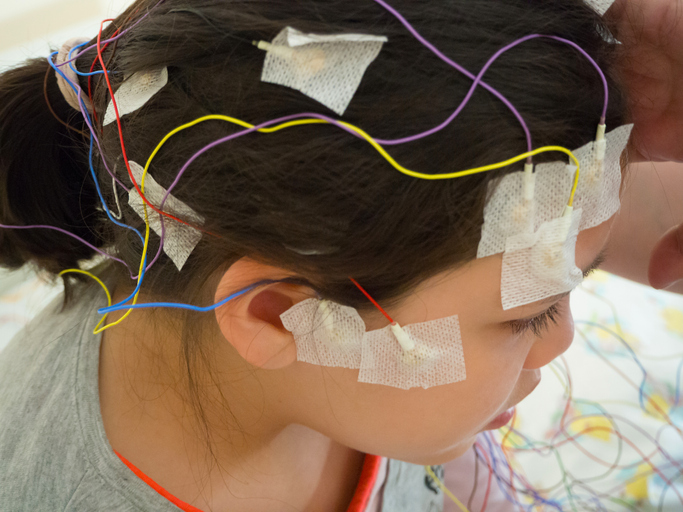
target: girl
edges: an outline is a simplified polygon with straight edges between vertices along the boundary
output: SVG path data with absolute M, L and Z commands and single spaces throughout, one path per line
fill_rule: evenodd
M 424 2 L 363 0 L 194 0 L 140 0 L 82 47 L 10 70 L 0 78 L 1 261 L 12 269 L 28 263 L 53 274 L 79 268 L 100 249 L 108 258 L 90 271 L 112 290 L 114 307 L 103 322 L 98 310 L 107 304 L 101 288 L 81 272 L 66 273 L 64 305 L 51 307 L 8 345 L 0 363 L 0 509 L 5 510 L 66 510 L 386 511 L 464 510 L 477 437 L 510 421 L 511 409 L 539 384 L 539 369 L 564 351 L 572 340 L 573 328 L 566 292 L 506 310 L 501 305 L 502 253 L 476 259 L 487 200 L 502 176 L 521 170 L 522 162 L 450 180 L 420 180 L 397 171 L 367 140 L 332 123 L 305 124 L 267 133 L 251 133 L 210 148 L 185 165 L 202 147 L 240 131 L 235 119 L 255 124 L 308 111 L 339 117 L 302 91 L 261 80 L 266 54 L 252 42 L 271 41 L 287 26 L 309 34 L 364 34 L 387 38 L 340 119 L 383 141 L 396 141 L 434 128 L 450 116 L 473 87 L 473 80 L 446 63 L 425 41 L 467 70 L 479 71 L 497 50 L 529 34 L 553 35 L 574 43 L 589 55 L 606 76 L 609 101 L 605 119 L 608 130 L 624 125 L 624 97 L 613 73 L 616 47 L 601 16 L 580 0 L 458 0 Z M 400 165 L 429 174 L 444 174 L 500 162 L 528 151 L 523 119 L 534 148 L 555 145 L 576 149 L 594 140 L 606 96 L 602 80 L 587 57 L 564 41 L 536 37 L 512 48 L 494 61 L 460 113 L 436 132 L 401 144 L 384 144 Z M 359 382 L 359 369 L 308 364 L 297 356 L 297 341 L 280 316 L 308 298 L 355 308 L 370 333 L 389 323 L 367 294 L 403 327 L 458 316 L 459 334 L 449 330 L 450 343 L 461 343 L 466 377 L 426 389 Z M 168 79 L 142 108 L 112 117 L 111 94 L 137 74 L 166 68 Z M 587 274 L 599 264 L 612 220 L 578 233 L 574 254 L 577 267 Z M 511 506 L 494 487 L 474 500 L 473 509 Z M 163 307 L 128 310 L 134 296 L 141 305 L 165 302 L 217 307 L 209 311 Z M 208 119 L 181 130 L 159 145 L 170 130 L 215 113 L 234 120 Z M 71 58 L 79 79 L 71 91 L 65 74 Z M 560 160 L 557 152 L 535 154 L 535 164 Z M 158 147 L 142 183 L 137 173 Z M 444 499 L 442 479 L 461 500 Z M 173 189 L 165 209 L 161 197 Z

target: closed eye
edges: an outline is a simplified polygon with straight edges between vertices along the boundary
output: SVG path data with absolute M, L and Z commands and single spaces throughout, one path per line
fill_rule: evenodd
M 535 336 L 540 337 L 549 328 L 551 323 L 557 325 L 557 319 L 560 313 L 560 303 L 557 302 L 542 313 L 532 318 L 510 321 L 509 324 L 514 332 L 517 334 L 521 334 L 529 331 L 533 332 Z

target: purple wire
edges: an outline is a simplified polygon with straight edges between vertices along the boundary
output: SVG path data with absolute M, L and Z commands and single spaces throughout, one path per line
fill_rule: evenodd
M 441 124 L 429 130 L 412 136 L 394 140 L 376 139 L 376 142 L 382 145 L 395 145 L 415 141 L 441 131 L 447 126 L 460 114 L 471 98 L 478 85 L 482 86 L 501 100 L 518 119 L 526 135 L 528 150 L 532 151 L 532 141 L 529 129 L 521 115 L 509 101 L 500 93 L 482 80 L 484 75 L 489 68 L 502 54 L 523 42 L 536 38 L 544 37 L 556 40 L 570 45 L 579 51 L 589 60 L 599 73 L 603 82 L 605 95 L 602 119 L 604 120 L 608 105 L 608 86 L 604 74 L 596 63 L 587 52 L 571 41 L 555 36 L 547 36 L 536 34 L 524 37 L 506 46 L 494 54 L 476 76 L 446 56 L 425 38 L 397 11 L 383 0 L 373 0 L 397 18 L 416 39 L 443 61 L 474 81 L 466 96 L 454 112 Z M 160 210 L 188 167 L 200 156 L 207 151 L 221 144 L 271 125 L 304 117 L 310 117 L 324 120 L 341 128 L 357 137 L 361 137 L 358 133 L 329 117 L 319 114 L 303 113 L 272 120 L 212 142 L 193 155 L 183 166 L 164 196 L 160 205 Z M 109 43 L 117 40 L 131 30 L 148 17 L 151 12 L 166 0 L 159 0 L 155 6 L 132 25 L 116 36 L 101 42 Z M 164 219 L 162 217 L 160 243 L 156 256 L 148 266 L 148 270 L 158 260 L 163 248 L 165 229 Z M 107 162 L 102 155 L 103 164 L 110 175 L 121 186 L 126 189 L 124 185 L 109 168 Z M 100 143 L 91 124 L 86 121 L 101 154 L 103 155 Z M 78 53 L 74 58 L 63 63 L 66 64 L 74 60 L 97 45 L 92 45 Z M 83 92 L 79 89 L 79 96 Z
M 132 279 L 134 279 L 132 272 L 126 263 L 122 260 L 101 250 L 78 236 L 63 229 L 54 226 L 40 225 L 19 226 L 15 226 L 0 224 L 0 228 L 5 229 L 15 229 L 19 230 L 36 229 L 47 229 L 57 231 L 67 235 L 77 240 L 98 253 L 122 264 L 128 269 Z
M 163 215 L 159 214 L 161 226 L 161 232 L 159 244 L 156 255 L 146 268 L 145 271 L 149 271 L 159 258 L 162 252 L 164 244 L 165 238 L 165 231 L 166 229 L 164 217 Z M 163 200 L 162 202 L 162 208 L 163 206 Z
M 475 76 L 466 69 L 449 58 L 423 37 L 401 14 L 383 0 L 373 0 L 383 7 L 398 19 L 415 38 L 443 61 L 451 66 L 469 78 L 475 80 Z M 525 133 L 527 141 L 528 151 L 532 151 L 532 139 L 529 129 L 521 115 L 515 108 L 507 98 L 485 82 L 481 81 L 481 85 L 503 102 L 519 121 Z
M 537 35 L 539 34 L 533 36 L 536 37 L 548 38 L 562 42 L 573 47 L 589 60 L 599 74 L 603 83 L 604 91 L 604 104 L 601 119 L 601 125 L 606 120 L 609 98 L 609 92 L 608 83 L 605 75 L 597 63 L 585 50 L 575 43 L 569 40 L 557 36 L 547 35 Z
M 578 45 L 571 41 L 560 37 L 547 35 L 533 34 L 522 38 L 515 41 L 497 51 L 486 63 L 475 78 L 467 94 L 461 103 L 448 119 L 439 125 L 431 129 L 416 135 L 393 140 L 375 139 L 378 144 L 385 145 L 396 145 L 411 142 L 431 135 L 440 131 L 449 125 L 461 112 L 470 100 L 478 85 L 482 84 L 482 78 L 492 64 L 504 53 L 518 45 L 529 40 L 537 38 L 550 38 L 567 44 L 575 48 L 585 56 L 597 70 L 602 80 L 604 88 L 604 104 L 601 120 L 605 119 L 608 106 L 609 96 L 607 79 L 598 65 L 590 55 Z
M 116 175 L 109 167 L 101 147 L 99 139 L 96 134 L 96 132 L 91 122 L 89 117 L 84 110 L 82 98 L 83 90 L 76 84 L 75 84 L 78 89 L 78 95 L 79 103 L 85 121 L 90 131 L 92 137 L 98 148 L 101 159 L 107 172 L 116 182 L 122 188 L 130 193 L 130 190 Z
M 243 136 L 257 131 L 262 128 L 289 121 L 302 118 L 313 118 L 320 119 L 337 126 L 355 136 L 361 137 L 358 133 L 336 120 L 327 116 L 316 113 L 300 113 L 264 122 L 251 128 L 240 131 L 212 142 L 197 152 L 185 163 L 168 189 L 161 202 L 159 208 L 163 209 L 165 202 L 189 166 L 200 156 L 209 150 L 219 145 Z
M 120 33 L 116 36 L 106 40 L 101 41 L 101 44 L 107 44 L 116 41 L 138 25 L 150 15 L 152 11 L 158 7 L 161 4 L 165 2 L 165 0 L 159 0 L 149 11 L 133 24 L 129 27 Z M 60 66 L 68 64 L 78 59 L 85 53 L 98 46 L 96 43 L 94 44 L 82 49 L 81 51 L 76 54 L 76 56 L 66 61 L 62 64 Z

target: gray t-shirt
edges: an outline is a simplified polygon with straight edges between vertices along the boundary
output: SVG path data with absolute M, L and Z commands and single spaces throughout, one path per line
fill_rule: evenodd
M 104 305 L 102 290 L 93 286 L 82 291 L 76 305 L 61 313 L 61 297 L 51 304 L 0 352 L 0 512 L 89 512 L 93 511 L 120 512 L 134 511 L 183 512 L 135 475 L 115 454 L 106 436 L 100 410 L 99 389 L 99 360 L 101 336 L 91 334 L 100 317 L 95 310 Z M 452 502 L 444 502 L 444 496 L 435 484 L 427 478 L 424 467 L 383 458 L 374 474 L 368 477 L 371 493 L 361 510 L 366 512 L 456 512 Z M 472 475 L 474 457 L 462 457 L 442 467 L 433 466 L 434 471 L 445 475 L 445 483 L 457 494 L 466 497 L 473 484 L 463 475 Z M 488 501 L 491 512 L 512 510 L 502 496 L 494 490 Z
M 61 297 L 53 303 L 12 340 L 0 354 L 0 512 L 105 511 L 145 511 L 178 512 L 178 508 L 137 477 L 114 453 L 106 436 L 100 410 L 98 379 L 101 335 L 93 335 L 92 331 L 99 319 L 95 309 L 104 305 L 101 288 L 89 287 L 79 298 L 78 304 L 61 314 Z

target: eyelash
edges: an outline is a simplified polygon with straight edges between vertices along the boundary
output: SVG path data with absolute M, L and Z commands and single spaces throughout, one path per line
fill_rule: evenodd
M 557 320 L 560 313 L 560 307 L 558 302 L 539 315 L 531 319 L 510 321 L 510 325 L 516 334 L 521 334 L 529 331 L 533 332 L 535 336 L 540 337 L 549 327 L 551 323 L 557 325 Z

